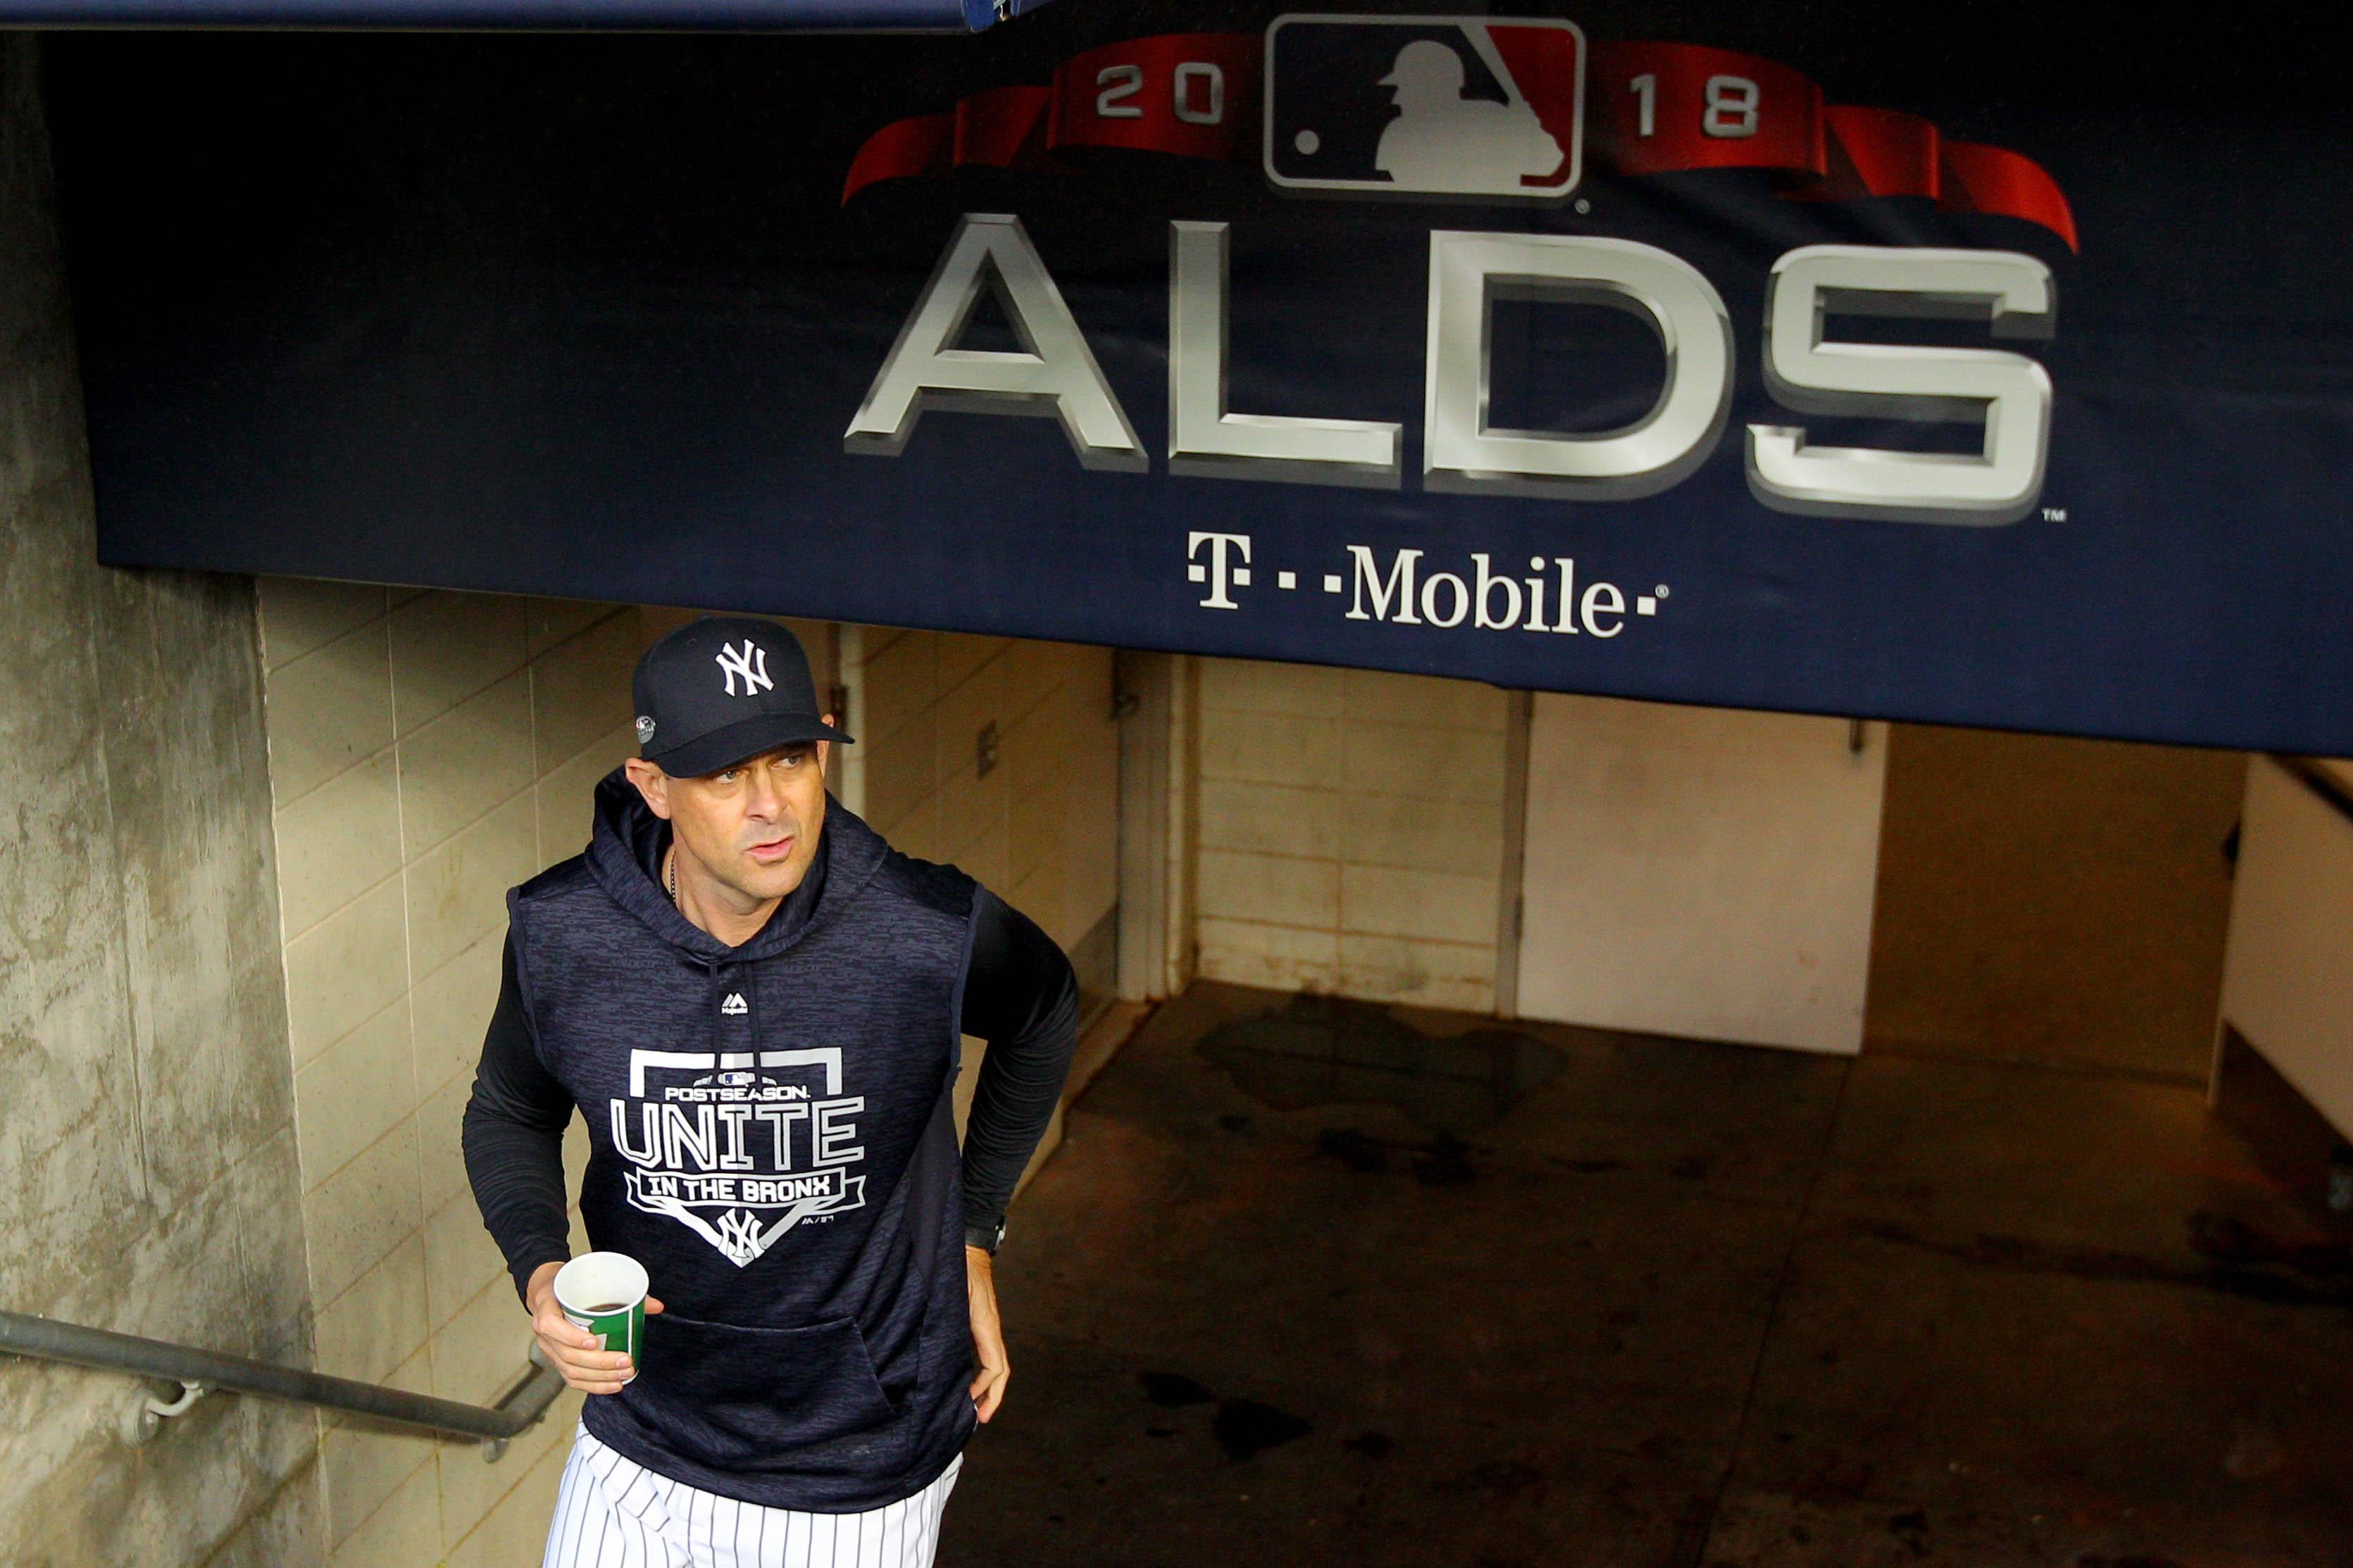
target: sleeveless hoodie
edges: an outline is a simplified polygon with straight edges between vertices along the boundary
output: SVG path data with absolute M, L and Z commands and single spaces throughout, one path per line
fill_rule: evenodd
M 828 869 L 816 907 L 795 931 L 765 930 L 734 949 L 687 921 L 647 869 L 666 830 L 617 769 L 599 784 L 591 846 L 508 895 L 519 984 L 542 1059 L 582 1109 L 591 1142 L 580 1206 L 590 1243 L 644 1262 L 665 1311 L 648 1319 L 637 1377 L 617 1394 L 589 1397 L 583 1419 L 597 1439 L 659 1474 L 756 1505 L 823 1512 L 863 1511 L 913 1496 L 947 1467 L 976 1426 L 957 1144 L 950 1097 L 960 1058 L 962 990 L 973 939 L 978 885 L 961 872 L 904 857 L 831 799 L 822 826 Z

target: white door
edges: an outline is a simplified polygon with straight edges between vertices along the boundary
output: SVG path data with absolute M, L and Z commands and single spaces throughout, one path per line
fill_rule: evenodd
M 1887 736 L 1885 724 L 1863 725 L 1857 750 L 1849 721 L 1545 694 L 1534 698 L 1529 749 L 1517 1011 L 1522 1016 L 1683 1037 L 1852 1054 L 1861 1047 Z

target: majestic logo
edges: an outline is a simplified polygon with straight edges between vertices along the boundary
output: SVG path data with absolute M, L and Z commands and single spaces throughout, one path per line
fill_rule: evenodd
M 746 1003 L 741 993 L 730 993 L 721 1004 L 720 1011 L 723 1015 L 731 1016 L 743 1016 L 749 1012 Z
M 1580 31 L 1569 22 L 1530 18 L 1380 17 L 1301 15 L 1280 17 L 1267 33 L 1263 157 L 1267 178 L 1279 187 L 1359 194 L 1556 201 L 1573 192 L 1580 178 L 1585 46 Z
M 649 743 L 656 731 L 656 721 L 651 716 L 640 715 L 636 718 L 635 728 L 638 740 L 640 745 Z
M 746 638 L 740 650 L 733 644 L 723 644 L 723 651 L 714 657 L 725 678 L 725 695 L 753 695 L 774 687 L 766 671 L 765 649 Z M 739 675 L 743 680 L 743 690 L 739 694 L 736 684 Z
M 631 1167 L 624 1173 L 627 1198 L 634 1208 L 679 1221 L 741 1268 L 755 1261 L 797 1225 L 864 1205 L 864 1175 L 854 1173 L 865 1156 L 854 1119 L 864 1111 L 863 1097 L 843 1095 L 842 1052 L 834 1047 L 729 1053 L 631 1050 L 628 1096 L 608 1101 L 614 1147 Z

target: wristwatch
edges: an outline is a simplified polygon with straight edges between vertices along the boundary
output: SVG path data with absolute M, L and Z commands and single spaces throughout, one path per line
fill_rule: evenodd
M 993 1255 L 1001 1244 L 1006 1229 L 1005 1222 L 1000 1220 L 993 1226 L 966 1223 L 965 1238 L 967 1246 L 979 1248 Z

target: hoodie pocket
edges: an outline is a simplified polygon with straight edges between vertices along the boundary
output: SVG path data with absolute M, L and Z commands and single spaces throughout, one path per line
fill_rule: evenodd
M 639 1419 L 681 1458 L 718 1469 L 754 1471 L 788 1467 L 801 1452 L 823 1444 L 871 1451 L 879 1459 L 902 1437 L 902 1408 L 893 1405 L 878 1379 L 866 1342 L 854 1321 L 844 1317 L 795 1329 L 755 1328 L 698 1321 L 668 1310 L 648 1321 L 640 1373 L 622 1394 Z

